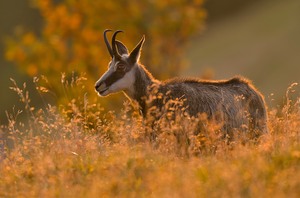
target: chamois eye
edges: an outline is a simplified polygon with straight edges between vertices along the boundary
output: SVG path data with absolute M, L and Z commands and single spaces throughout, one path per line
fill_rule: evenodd
M 125 69 L 125 65 L 123 64 L 118 64 L 117 66 L 117 70 L 122 71 Z

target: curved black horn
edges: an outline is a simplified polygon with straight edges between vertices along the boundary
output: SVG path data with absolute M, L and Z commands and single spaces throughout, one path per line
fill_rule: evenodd
M 120 58 L 121 57 L 116 48 L 115 40 L 118 33 L 122 32 L 124 31 L 118 30 L 113 34 L 112 39 L 112 50 L 113 54 L 116 58 Z
M 104 40 L 108 50 L 111 56 L 112 58 L 113 56 L 113 52 L 111 47 L 107 38 L 106 33 L 111 31 L 113 30 L 107 29 L 106 29 L 103 34 L 104 34 Z

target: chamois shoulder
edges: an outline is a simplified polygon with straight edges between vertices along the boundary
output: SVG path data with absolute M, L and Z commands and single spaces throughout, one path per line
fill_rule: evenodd
M 206 80 L 195 78 L 175 78 L 164 81 L 162 82 L 165 84 L 170 84 L 168 85 L 181 83 L 194 84 L 211 85 L 231 85 L 246 84 L 248 85 L 252 83 L 247 79 L 241 76 L 237 76 L 235 77 L 230 79 L 224 80 Z

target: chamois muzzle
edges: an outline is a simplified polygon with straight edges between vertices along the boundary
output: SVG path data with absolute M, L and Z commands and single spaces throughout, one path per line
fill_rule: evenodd
M 108 90 L 109 88 L 109 86 L 108 88 L 104 82 L 97 82 L 95 85 L 95 90 L 100 94 L 98 95 L 104 96 L 104 92 Z

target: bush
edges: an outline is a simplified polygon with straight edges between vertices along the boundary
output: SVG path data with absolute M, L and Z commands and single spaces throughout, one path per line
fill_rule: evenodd
M 20 70 L 31 76 L 46 76 L 48 80 L 53 83 L 43 85 L 48 89 L 50 88 L 55 94 L 56 102 L 66 104 L 71 100 L 66 100 L 66 96 L 64 90 L 61 86 L 60 79 L 62 73 L 65 77 L 65 82 L 84 77 L 86 80 L 83 85 L 88 88 L 86 90 L 90 98 L 95 98 L 94 85 L 96 81 L 106 69 L 110 57 L 103 41 L 103 31 L 108 28 L 114 30 L 121 29 L 125 31 L 127 35 L 119 38 L 123 41 L 132 49 L 142 36 L 146 34 L 145 52 L 142 57 L 142 62 L 149 67 L 152 72 L 157 76 L 164 78 L 177 74 L 184 66 L 184 58 L 182 54 L 189 38 L 203 29 L 205 16 L 205 12 L 203 8 L 203 0 L 186 0 L 180 1 L 176 0 L 166 1 L 157 0 L 151 1 L 140 1 L 136 0 L 128 2 L 123 0 L 111 1 L 97 1 L 85 0 L 79 1 L 67 0 L 63 0 L 56 4 L 54 0 L 35 0 L 34 4 L 39 11 L 44 20 L 44 25 L 41 31 L 41 35 L 37 35 L 31 32 L 27 32 L 16 36 L 7 41 L 6 59 L 15 63 Z M 110 105 L 110 109 L 115 106 L 116 98 L 110 98 L 110 101 L 103 99 L 103 106 Z M 72 95 L 76 98 L 77 94 Z

